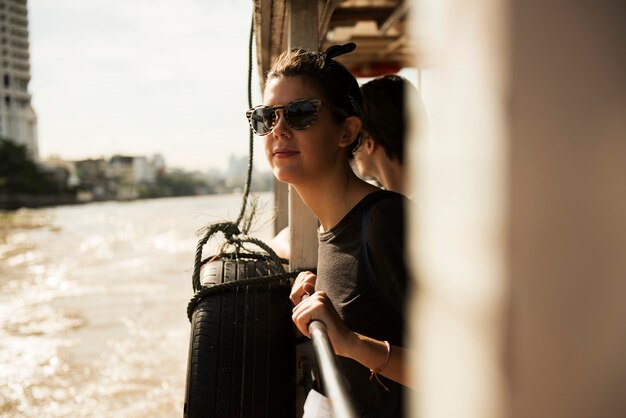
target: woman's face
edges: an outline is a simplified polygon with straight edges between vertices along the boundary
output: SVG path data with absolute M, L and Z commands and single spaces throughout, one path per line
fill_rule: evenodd
M 297 130 L 288 125 L 284 119 L 282 111 L 278 111 L 279 117 L 271 133 L 264 137 L 264 141 L 266 156 L 275 177 L 280 181 L 296 185 L 332 173 L 337 164 L 347 164 L 345 146 L 340 145 L 343 131 L 343 125 L 336 122 L 329 107 L 322 105 L 319 109 L 316 121 L 309 127 L 302 130 Z M 263 104 L 267 106 L 285 105 L 295 100 L 302 99 L 322 99 L 321 95 L 314 90 L 301 76 L 274 78 L 269 80 L 265 88 Z

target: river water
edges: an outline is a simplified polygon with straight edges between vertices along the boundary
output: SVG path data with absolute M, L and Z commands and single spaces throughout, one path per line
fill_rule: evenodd
M 185 310 L 192 293 L 191 276 L 198 228 L 210 223 L 237 218 L 241 201 L 239 194 L 123 202 L 113 202 L 20 211 L 14 215 L 0 217 L 0 417 L 182 417 L 189 332 L 189 324 Z M 265 241 L 271 237 L 272 199 L 269 193 L 259 195 L 260 213 L 251 234 Z

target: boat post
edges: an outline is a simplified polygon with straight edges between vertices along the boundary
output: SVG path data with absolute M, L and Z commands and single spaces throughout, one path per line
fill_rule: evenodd
M 290 258 L 290 271 L 315 268 L 317 264 L 317 252 L 318 248 L 317 233 L 318 222 L 316 218 L 299 196 L 293 186 L 289 186 L 289 220 L 291 253 Z M 288 0 L 287 5 L 289 11 L 288 48 L 300 47 L 311 50 L 318 50 L 319 46 L 318 19 L 318 1 L 300 0 Z
M 319 321 L 313 321 L 310 326 L 312 343 L 301 344 L 297 352 L 298 363 L 302 361 L 310 364 L 311 351 L 314 351 L 318 369 L 321 375 L 322 383 L 333 409 L 334 416 L 338 418 L 351 418 L 356 417 L 345 386 L 345 381 L 338 366 L 337 360 L 324 324 Z M 289 219 L 291 254 L 290 259 L 290 271 L 316 267 L 318 245 L 317 234 L 318 222 L 316 218 L 299 196 L 293 186 L 289 186 Z M 320 42 L 319 33 L 318 2 L 307 0 L 288 0 L 287 5 L 289 12 L 288 48 L 300 47 L 310 50 L 318 51 Z

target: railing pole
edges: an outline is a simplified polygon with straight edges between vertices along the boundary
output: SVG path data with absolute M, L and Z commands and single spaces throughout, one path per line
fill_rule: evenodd
M 357 418 L 346 389 L 344 377 L 340 372 L 337 360 L 324 324 L 318 320 L 314 320 L 309 325 L 309 331 L 325 391 L 327 396 L 330 400 L 334 418 Z

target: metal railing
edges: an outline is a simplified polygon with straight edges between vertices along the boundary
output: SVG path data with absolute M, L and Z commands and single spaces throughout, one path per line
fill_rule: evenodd
M 329 398 L 334 418 L 356 418 L 357 416 L 349 398 L 345 383 L 345 378 L 341 373 L 338 364 L 337 359 L 326 330 L 326 326 L 320 320 L 314 320 L 309 325 L 309 330 L 316 359 L 321 378 L 327 397 Z

